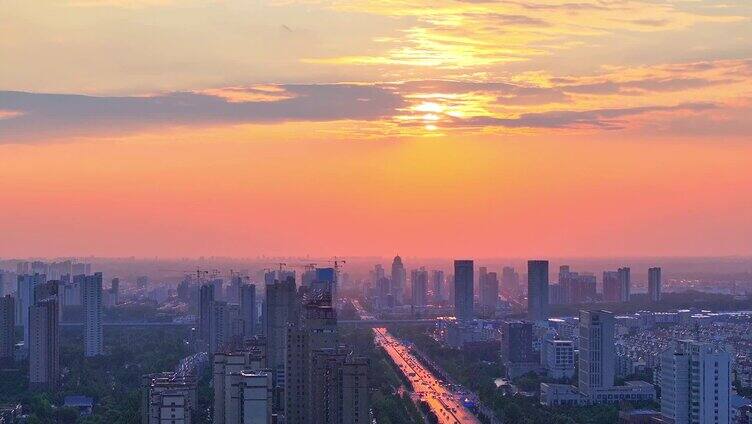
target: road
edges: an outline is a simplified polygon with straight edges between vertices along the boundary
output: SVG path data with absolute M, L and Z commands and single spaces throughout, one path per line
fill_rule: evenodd
M 393 336 L 384 328 L 374 328 L 375 342 L 383 347 L 392 360 L 410 382 L 414 391 L 422 400 L 426 402 L 437 417 L 440 424 L 479 424 L 480 422 L 462 403 L 461 399 L 455 394 L 444 386 L 441 381 L 423 366 L 419 360 L 412 355 L 406 346 Z

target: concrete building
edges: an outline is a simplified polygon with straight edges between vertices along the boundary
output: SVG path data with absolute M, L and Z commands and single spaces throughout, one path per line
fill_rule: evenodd
M 338 346 L 338 338 L 336 312 L 332 306 L 323 302 L 310 302 L 303 306 L 303 315 L 300 324 L 288 324 L 285 352 L 286 357 L 285 366 L 285 416 L 287 424 L 304 423 L 311 422 L 310 413 L 314 407 L 314 400 L 311 393 L 315 386 L 312 382 L 312 374 L 315 370 L 312 362 L 314 353 L 322 349 L 332 349 Z
M 614 385 L 615 370 L 614 329 L 615 322 L 613 313 L 606 311 L 588 311 L 582 310 L 580 314 L 579 349 L 579 388 L 585 397 L 594 397 L 597 389 L 608 388 Z
M 729 410 L 729 402 L 731 390 L 730 364 L 731 358 L 729 353 L 711 345 L 690 340 L 681 340 L 676 342 L 661 355 L 661 372 L 660 376 L 661 398 L 661 414 L 671 420 L 675 424 L 704 424 L 717 423 L 726 424 L 730 423 Z
M 82 301 L 84 313 L 84 355 L 87 357 L 99 356 L 104 354 L 103 339 L 103 305 L 102 282 L 102 273 L 95 273 L 94 275 L 86 276 L 82 286 Z
M 198 327 L 199 337 L 206 343 L 208 343 L 210 335 L 210 326 L 211 306 L 215 299 L 214 294 L 214 286 L 210 284 L 202 284 L 199 290 L 199 303 L 198 307 L 199 319 Z
M 454 260 L 454 267 L 455 317 L 459 320 L 472 320 L 474 317 L 474 293 L 473 289 L 474 279 L 474 264 L 472 260 Z
M 556 340 L 550 339 L 546 341 L 542 354 L 546 357 L 545 364 L 548 376 L 552 378 L 559 379 L 569 378 L 573 377 L 575 372 L 574 353 L 574 343 L 570 340 Z
M 311 366 L 310 414 L 307 422 L 317 424 L 338 424 L 369 423 L 368 382 L 367 378 L 368 364 L 365 358 L 353 357 L 347 348 L 333 348 L 319 349 L 313 352 Z
M 228 303 L 223 301 L 215 301 L 211 303 L 209 341 L 209 352 L 213 354 L 223 349 L 231 339 L 232 332 L 230 310 Z
M 55 390 L 59 387 L 60 373 L 60 365 L 59 358 L 60 354 L 59 339 L 58 283 L 53 281 L 38 285 L 34 287 L 33 300 L 33 305 L 29 307 L 29 383 L 32 388 L 47 390 Z
M 271 424 L 273 415 L 272 407 L 273 391 L 272 373 L 267 370 L 241 370 L 227 375 L 225 381 L 226 392 L 224 405 L 225 419 L 224 424 Z
M 264 333 L 267 345 L 267 364 L 275 373 L 274 383 L 277 387 L 281 384 L 279 377 L 284 376 L 285 360 L 285 341 L 287 334 L 287 324 L 298 322 L 296 287 L 294 277 L 280 281 L 276 280 L 265 285 L 266 299 L 264 305 Z
M 528 319 L 535 321 L 542 321 L 548 319 L 549 293 L 549 262 L 545 260 L 532 260 L 528 262 Z
M 532 371 L 536 371 L 540 369 L 539 359 L 533 350 L 533 323 L 526 321 L 503 321 L 501 328 L 501 359 L 506 371 L 507 378 L 515 378 Z
M 650 300 L 654 302 L 659 302 L 661 299 L 662 290 L 661 267 L 652 267 L 648 269 L 648 292 Z
M 416 307 L 423 307 L 427 305 L 428 272 L 423 268 L 411 271 L 411 277 L 412 305 Z
M 406 278 L 406 270 L 400 256 L 396 256 L 393 261 L 391 269 L 391 293 L 396 304 L 400 305 L 404 304 L 404 297 Z
M 490 315 L 494 313 L 499 299 L 499 280 L 496 272 L 487 272 L 479 282 L 480 290 L 480 304 L 484 315 Z
M 16 324 L 23 326 L 23 336 L 24 346 L 28 351 L 29 341 L 29 334 L 30 330 L 29 325 L 29 314 L 30 308 L 34 303 L 34 290 L 35 286 L 46 282 L 46 274 L 24 274 L 17 276 L 16 305 Z
M 433 303 L 438 305 L 443 303 L 447 301 L 447 295 L 445 287 L 445 282 L 444 271 L 440 270 L 434 270 L 431 272 L 431 276 L 433 295 Z
M 214 393 L 213 424 L 226 424 L 237 418 L 238 406 L 236 402 L 240 393 L 231 385 L 239 383 L 238 376 L 244 372 L 267 371 L 265 353 L 265 340 L 261 337 L 250 340 L 240 349 L 214 353 L 213 358 L 213 389 Z M 273 379 L 271 372 L 267 372 L 269 379 Z
M 256 321 L 257 317 L 256 304 L 256 287 L 252 284 L 244 284 L 239 287 L 240 315 L 243 325 L 243 330 L 244 338 L 250 338 L 256 335 Z
M 191 375 L 186 376 L 171 372 L 152 374 L 142 376 L 142 399 L 141 404 L 142 424 L 191 424 L 194 420 L 193 416 L 197 405 L 197 383 L 195 377 Z
M 12 296 L 10 294 L 0 297 L 0 367 L 8 365 L 12 363 L 14 359 L 15 335 L 15 302 Z

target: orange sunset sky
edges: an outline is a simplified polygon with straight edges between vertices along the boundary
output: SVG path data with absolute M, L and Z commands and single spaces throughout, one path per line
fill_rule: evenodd
M 225 1 L 163 0 L 6 0 L 0 8 L 0 257 L 89 255 L 124 256 L 386 255 L 487 257 L 491 256 L 752 255 L 752 2 L 745 0 L 385 0 Z

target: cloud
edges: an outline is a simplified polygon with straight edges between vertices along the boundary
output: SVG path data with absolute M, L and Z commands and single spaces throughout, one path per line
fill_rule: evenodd
M 621 129 L 625 128 L 625 123 L 619 119 L 627 117 L 657 112 L 666 112 L 681 111 L 700 112 L 716 108 L 716 105 L 709 103 L 688 103 L 672 106 L 652 106 L 627 108 L 600 109 L 581 111 L 554 111 L 538 113 L 526 113 L 514 118 L 501 118 L 489 116 L 478 116 L 465 119 L 455 119 L 453 123 L 454 127 L 495 127 L 518 128 L 546 128 L 550 129 L 565 128 L 591 128 L 609 130 Z
M 0 108 L 8 118 L 0 120 L 0 143 L 29 142 L 72 136 L 130 133 L 154 127 L 193 125 L 234 124 L 296 121 L 373 120 L 389 116 L 405 103 L 402 98 L 387 88 L 370 85 L 342 84 L 282 85 L 259 88 L 217 90 L 202 92 L 176 92 L 152 96 L 136 97 L 101 97 L 67 94 L 47 94 L 5 91 L 0 91 Z

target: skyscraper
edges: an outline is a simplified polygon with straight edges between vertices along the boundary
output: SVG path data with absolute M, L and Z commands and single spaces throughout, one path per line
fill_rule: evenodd
M 102 273 L 95 273 L 94 275 L 86 276 L 82 288 L 82 301 L 84 313 L 84 356 L 91 357 L 104 354 L 103 341 L 103 330 Z
M 676 342 L 661 355 L 661 414 L 676 424 L 702 424 L 729 423 L 729 401 L 731 389 L 730 364 L 732 359 L 729 353 L 711 345 L 690 340 L 681 340 Z
M 499 281 L 496 272 L 486 273 L 480 283 L 480 299 L 481 307 L 485 315 L 491 314 L 495 311 L 499 296 Z
M 256 287 L 252 284 L 245 284 L 240 286 L 239 290 L 240 304 L 240 313 L 244 326 L 244 338 L 250 338 L 256 334 L 256 320 L 257 316 L 256 307 Z
M 404 296 L 406 277 L 406 271 L 401 259 L 400 256 L 396 256 L 393 261 L 391 271 L 391 293 L 393 296 L 396 304 L 401 305 L 404 303 Z
M 661 271 L 661 267 L 653 267 L 648 269 L 648 290 L 650 301 L 657 302 L 661 300 L 662 286 Z
M 501 287 L 500 289 L 503 295 L 510 297 L 517 296 L 519 293 L 519 275 L 515 271 L 513 267 L 503 267 L 502 272 L 501 283 Z
M 303 306 L 303 313 L 302 320 L 295 324 L 288 324 L 285 351 L 285 412 L 286 422 L 292 424 L 303 424 L 315 421 L 310 414 L 316 402 L 312 397 L 312 392 L 315 388 L 311 375 L 316 370 L 312 362 L 314 353 L 322 349 L 332 349 L 338 346 L 338 338 L 336 312 L 331 305 L 325 302 L 309 302 Z
M 615 370 L 614 331 L 615 320 L 613 314 L 608 311 L 589 311 L 581 310 L 580 314 L 579 331 L 579 388 L 584 397 L 594 398 L 598 390 L 612 387 L 614 383 Z
M 52 281 L 35 286 L 33 296 L 33 305 L 29 307 L 29 383 L 31 387 L 39 389 L 54 390 L 58 387 L 60 378 L 59 357 L 59 329 L 58 306 L 58 282 Z
M 631 294 L 631 273 L 629 267 L 623 267 L 618 269 L 617 273 L 618 273 L 620 292 L 620 302 L 629 302 Z
M 541 321 L 548 318 L 549 295 L 549 262 L 546 260 L 530 260 L 528 263 L 528 318 L 533 321 Z
M 205 342 L 209 342 L 210 328 L 211 305 L 214 300 L 214 286 L 210 284 L 203 284 L 199 290 L 199 306 L 198 310 L 199 314 L 199 337 Z
M 296 303 L 296 287 L 294 277 L 290 277 L 282 281 L 275 281 L 270 284 L 266 284 L 266 297 L 264 307 L 264 332 L 267 343 L 267 366 L 276 373 L 274 380 L 276 385 L 280 382 L 277 377 L 284 374 L 284 365 L 285 361 L 284 350 L 288 322 L 298 322 Z
M 412 292 L 412 305 L 421 307 L 427 305 L 427 296 L 428 274 L 424 268 L 417 270 L 413 270 L 411 274 Z
M 231 336 L 231 321 L 229 304 L 223 301 L 213 301 L 211 305 L 209 323 L 210 321 L 209 340 L 209 352 L 214 353 L 222 350 L 229 341 Z
M 434 304 L 441 304 L 447 300 L 447 295 L 444 284 L 444 272 L 441 270 L 433 270 L 431 275 L 433 292 L 433 300 Z
M 42 274 L 37 274 L 31 275 L 26 274 L 17 276 L 17 298 L 16 307 L 17 309 L 16 322 L 23 327 L 24 345 L 28 350 L 29 342 L 29 309 L 34 303 L 34 291 L 35 285 L 46 283 L 46 275 Z
M 15 334 L 15 303 L 13 298 L 10 294 L 0 297 L 0 367 L 7 365 L 13 362 L 14 356 Z
M 455 317 L 460 320 L 472 320 L 474 316 L 473 310 L 474 294 L 473 290 L 474 278 L 474 262 L 471 260 L 454 260 L 454 267 L 455 306 Z
M 615 271 L 605 271 L 603 274 L 603 296 L 605 301 L 610 302 L 627 302 L 630 300 L 631 290 L 631 277 L 630 268 L 626 267 L 622 267 Z

